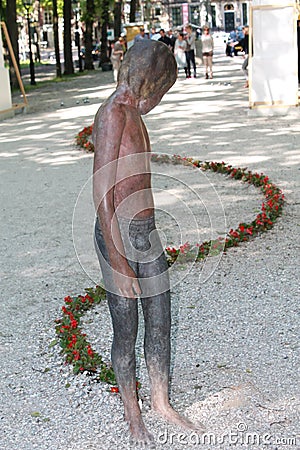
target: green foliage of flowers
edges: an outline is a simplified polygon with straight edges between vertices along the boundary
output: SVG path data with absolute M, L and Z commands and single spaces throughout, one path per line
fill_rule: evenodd
M 192 165 L 204 171 L 210 170 L 236 180 L 251 184 L 260 189 L 264 197 L 260 211 L 250 223 L 241 222 L 236 229 L 230 229 L 226 236 L 194 245 L 198 248 L 196 258 L 197 262 L 209 256 L 213 256 L 247 241 L 272 228 L 277 218 L 281 215 L 284 204 L 284 196 L 281 190 L 274 184 L 263 173 L 259 174 L 243 168 L 235 168 L 223 162 L 202 162 L 193 158 L 182 157 L 178 155 L 173 156 L 153 154 L 152 160 L 159 163 L 164 163 Z M 105 297 L 105 290 L 96 285 L 96 288 L 86 289 L 86 296 L 65 297 L 65 304 L 62 308 L 62 318 L 57 320 L 56 331 L 67 363 L 72 364 L 75 373 L 86 371 L 99 373 L 99 379 L 115 386 L 116 381 L 112 367 L 103 362 L 102 357 L 93 350 L 81 330 L 81 318 L 87 310 L 100 303 Z M 173 264 L 180 254 L 184 256 L 186 260 L 195 259 L 191 244 L 187 242 L 179 247 L 169 247 L 165 249 L 169 265 Z M 93 145 L 89 140 L 92 133 L 93 125 L 83 129 L 76 137 L 76 144 L 90 152 L 94 151 Z M 118 387 L 111 387 L 111 392 L 118 392 Z M 140 387 L 139 381 L 136 389 Z
M 73 370 L 75 374 L 85 371 L 92 372 L 96 372 L 100 370 L 99 375 L 99 379 L 110 384 L 116 384 L 114 373 L 112 367 L 103 362 L 102 357 L 92 349 L 86 338 L 86 334 L 81 331 L 81 319 L 85 312 L 101 302 L 106 297 L 105 290 L 99 286 L 95 288 L 86 289 L 85 296 L 79 295 L 75 297 L 67 296 L 64 300 L 65 304 L 62 308 L 62 318 L 56 320 L 56 332 L 59 338 L 60 344 L 62 351 L 66 358 L 66 362 L 73 365 Z

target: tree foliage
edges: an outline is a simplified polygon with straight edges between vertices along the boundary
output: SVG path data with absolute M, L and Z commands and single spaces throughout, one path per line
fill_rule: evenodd
M 30 15 L 33 11 L 37 11 L 39 7 L 49 9 L 53 14 L 53 23 L 54 43 L 57 65 L 57 76 L 60 76 L 61 72 L 59 57 L 58 38 L 58 17 L 64 18 L 65 25 L 64 46 L 65 68 L 65 73 L 73 73 L 71 31 L 72 9 L 80 7 L 80 20 L 83 24 L 84 34 L 84 40 L 82 44 L 85 46 L 85 69 L 94 69 L 92 55 L 93 41 L 96 37 L 99 41 L 99 34 L 93 35 L 94 31 L 94 23 L 98 24 L 98 30 L 100 31 L 101 47 L 101 59 L 100 64 L 108 61 L 107 48 L 107 29 L 114 26 L 116 36 L 120 35 L 121 29 L 121 0 L 43 0 L 32 0 L 32 4 L 29 10 Z M 5 21 L 6 12 L 8 3 L 15 5 L 16 17 L 21 17 L 25 18 L 27 12 L 23 4 L 22 0 L 0 0 L 0 14 Z M 130 2 L 135 4 L 136 0 Z M 17 36 L 15 40 L 17 44 Z

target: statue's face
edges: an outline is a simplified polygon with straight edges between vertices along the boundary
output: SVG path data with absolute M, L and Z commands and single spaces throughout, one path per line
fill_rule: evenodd
M 154 94 L 147 98 L 141 98 L 138 103 L 138 109 L 141 115 L 144 115 L 151 111 L 153 108 L 159 104 L 163 96 L 166 92 L 167 91 L 165 91 L 158 93 L 154 93 Z
M 128 86 L 133 96 L 138 100 L 138 108 L 141 114 L 146 114 L 154 108 L 160 101 L 163 96 L 175 82 L 177 77 L 177 66 L 174 56 L 165 44 L 157 41 L 144 40 L 133 45 L 127 52 L 119 72 L 119 85 L 123 84 Z

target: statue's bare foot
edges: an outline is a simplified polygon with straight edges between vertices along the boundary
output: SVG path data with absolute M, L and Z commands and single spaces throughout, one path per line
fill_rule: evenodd
M 172 408 L 170 404 L 165 405 L 161 405 L 155 404 L 157 405 L 152 405 L 152 410 L 153 410 L 160 415 L 171 424 L 177 425 L 188 430 L 192 430 L 201 433 L 205 432 L 205 426 L 199 423 L 194 423 L 180 414 Z
M 146 446 L 146 448 L 151 448 L 151 444 L 155 443 L 154 442 L 154 438 L 153 436 L 147 429 L 140 414 L 136 415 L 136 416 L 125 414 L 125 419 L 128 423 L 130 432 L 132 437 L 132 440 L 136 443 L 138 443 Z

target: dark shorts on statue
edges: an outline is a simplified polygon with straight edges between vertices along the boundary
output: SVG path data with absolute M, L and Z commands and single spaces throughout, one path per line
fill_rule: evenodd
M 169 291 L 169 283 L 168 266 L 158 232 L 155 225 L 155 218 L 152 217 L 144 219 L 132 219 L 118 218 L 119 227 L 124 247 L 125 256 L 129 264 L 135 273 L 139 282 L 142 291 L 141 298 L 153 297 Z M 101 269 L 105 288 L 108 293 L 119 295 L 119 291 L 115 285 L 113 279 L 113 273 L 110 265 L 109 258 L 103 235 L 97 218 L 95 226 L 95 246 Z

